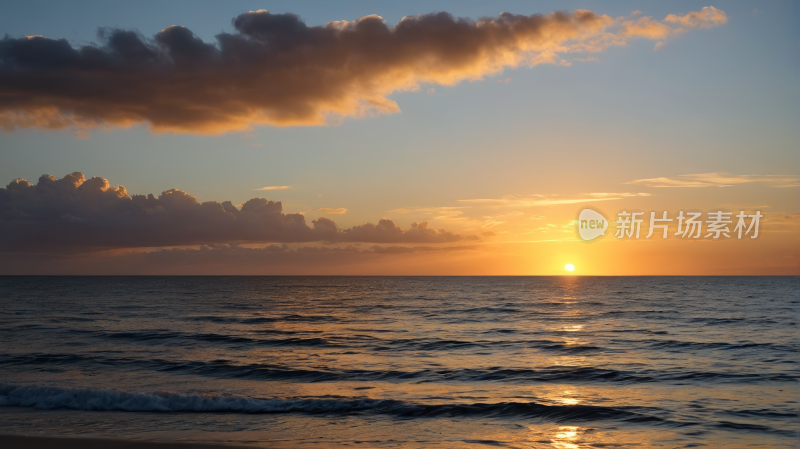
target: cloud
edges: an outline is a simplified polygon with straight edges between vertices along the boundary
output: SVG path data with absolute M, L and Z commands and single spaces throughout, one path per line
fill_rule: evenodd
M 676 30 L 665 24 L 656 20 L 649 16 L 645 16 L 635 20 L 625 21 L 622 24 L 622 32 L 625 37 L 642 37 L 650 39 L 662 39 L 667 37 L 676 32 Z
M 0 252 L 22 252 L 95 251 L 104 249 L 179 246 L 241 242 L 259 243 L 274 242 L 353 242 L 405 244 L 423 243 L 428 244 L 455 242 L 465 238 L 447 231 L 427 228 L 427 223 L 413 223 L 409 229 L 403 229 L 388 219 L 382 219 L 376 224 L 368 223 L 347 229 L 338 229 L 336 223 L 324 216 L 307 225 L 303 214 L 284 214 L 281 202 L 254 198 L 242 204 L 240 210 L 229 201 L 199 203 L 194 196 L 176 189 L 167 190 L 158 195 L 129 195 L 123 186 L 112 187 L 106 179 L 95 177 L 87 180 L 83 174 L 76 172 L 59 179 L 44 174 L 35 185 L 23 179 L 14 180 L 4 189 L 0 189 Z
M 318 208 L 317 210 L 322 212 L 326 214 L 344 214 L 348 211 L 347 210 L 346 208 Z
M 213 244 L 190 248 L 179 248 L 133 251 L 129 250 L 78 254 L 42 254 L 28 253 L 9 255 L 0 254 L 0 272 L 7 274 L 173 274 L 252 275 L 275 274 L 394 274 L 398 273 L 423 274 L 431 263 L 442 267 L 441 262 L 435 262 L 435 256 L 446 257 L 451 253 L 477 250 L 476 246 L 384 246 L 374 245 L 368 248 L 350 245 L 344 246 L 299 246 L 283 244 L 273 244 L 257 247 L 234 244 Z M 422 262 L 417 254 L 424 254 Z
M 640 37 L 657 40 L 664 39 L 672 35 L 684 32 L 692 28 L 709 28 L 725 24 L 728 19 L 724 11 L 709 6 L 703 8 L 699 11 L 690 12 L 682 16 L 670 14 L 662 21 L 654 20 L 652 16 L 639 17 L 641 13 L 636 11 L 630 15 L 636 19 L 621 21 L 621 34 L 627 37 Z M 654 51 L 663 46 L 663 42 L 659 42 L 654 46 Z M 669 25 L 678 25 L 677 29 Z
M 672 178 L 665 177 L 634 180 L 623 184 L 633 184 L 651 187 L 728 187 L 739 184 L 758 182 L 767 184 L 773 187 L 793 187 L 800 186 L 800 180 L 796 177 L 784 175 L 734 175 L 726 173 L 705 173 L 701 174 L 692 174 L 682 175 Z
M 251 190 L 258 191 L 281 190 L 289 189 L 292 187 L 290 186 L 269 186 L 260 188 L 254 189 Z
M 464 213 L 462 209 L 470 206 L 446 206 L 444 207 L 427 207 L 401 208 L 392 210 L 388 212 L 390 213 L 428 215 L 433 215 L 432 219 L 444 219 L 455 218 Z
M 403 230 L 388 219 L 380 219 L 377 225 L 368 223 L 340 231 L 337 235 L 338 241 L 355 242 L 400 243 L 442 243 L 460 241 L 462 237 L 443 230 L 428 229 L 428 222 L 412 223 L 410 228 Z M 325 220 L 330 221 L 324 218 L 317 219 L 315 223 Z M 473 238 L 469 235 L 468 240 Z
M 498 80 L 498 83 L 505 84 L 511 83 L 512 79 L 511 77 L 506 77 L 508 78 Z
M 680 16 L 671 14 L 662 22 L 637 15 L 617 19 L 585 10 L 527 15 L 503 13 L 494 18 L 470 19 L 456 18 L 445 12 L 408 16 L 392 27 L 377 15 L 309 27 L 293 14 L 274 14 L 264 10 L 246 12 L 231 20 L 235 32 L 220 32 L 214 44 L 202 41 L 185 27 L 173 25 L 148 38 L 135 31 L 110 28 L 100 28 L 97 44 L 74 46 L 65 39 L 52 39 L 40 36 L 4 37 L 0 42 L 0 127 L 6 131 L 21 128 L 62 128 L 127 127 L 145 122 L 153 132 L 178 132 L 212 134 L 243 130 L 262 125 L 288 126 L 333 124 L 343 118 L 400 112 L 398 104 L 387 96 L 397 91 L 421 91 L 422 84 L 452 85 L 465 80 L 477 80 L 502 72 L 505 68 L 541 64 L 570 65 L 561 54 L 602 52 L 609 47 L 623 45 L 631 38 L 660 39 L 693 27 L 705 28 L 725 23 L 725 13 L 712 7 Z
M 584 203 L 603 201 L 617 200 L 629 197 L 636 197 L 649 196 L 652 194 L 646 193 L 588 193 L 574 196 L 564 195 L 546 195 L 542 194 L 525 196 L 523 195 L 508 195 L 501 198 L 487 199 L 469 199 L 457 200 L 463 202 L 493 206 L 528 207 L 565 204 Z
M 546 224 L 537 228 L 531 228 L 527 229 L 518 235 L 524 235 L 542 233 L 562 232 L 574 233 L 575 223 L 572 219 L 569 223 L 554 224 L 552 223 Z
M 709 28 L 721 25 L 727 23 L 728 19 L 724 11 L 719 10 L 712 6 L 704 7 L 699 11 L 690 12 L 683 16 L 678 16 L 674 14 L 669 14 L 664 20 L 664 22 L 679 25 L 686 28 Z
M 477 248 L 474 246 L 450 246 L 432 247 L 428 246 L 424 247 L 406 247 L 400 246 L 382 247 L 377 245 L 370 248 L 374 253 L 381 254 L 404 254 L 419 253 L 442 252 L 469 251 Z

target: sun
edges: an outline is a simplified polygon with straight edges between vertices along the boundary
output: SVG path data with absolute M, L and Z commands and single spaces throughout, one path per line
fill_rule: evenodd
M 564 269 L 570 272 L 574 271 L 575 270 L 575 266 L 572 264 L 566 264 L 564 267 Z

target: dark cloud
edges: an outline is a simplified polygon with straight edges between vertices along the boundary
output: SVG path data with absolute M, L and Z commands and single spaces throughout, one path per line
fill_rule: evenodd
M 321 125 L 332 116 L 361 116 L 368 112 L 391 113 L 400 109 L 387 95 L 397 90 L 417 90 L 421 83 L 453 84 L 466 79 L 476 79 L 522 63 L 559 62 L 555 51 L 598 51 L 606 47 L 603 30 L 615 21 L 589 11 L 559 12 L 527 16 L 507 14 L 475 21 L 454 17 L 445 12 L 407 17 L 390 27 L 378 16 L 367 16 L 351 22 L 331 22 L 324 26 L 308 26 L 295 14 L 274 14 L 261 10 L 241 14 L 232 21 L 235 32 L 217 34 L 215 43 L 204 43 L 187 28 L 172 25 L 149 39 L 134 31 L 108 28 L 99 31 L 99 44 L 74 46 L 64 39 L 51 39 L 39 36 L 0 39 L 0 127 L 9 130 L 21 127 L 62 128 L 67 126 L 90 127 L 101 125 L 125 126 L 145 122 L 155 131 L 214 133 L 245 129 L 255 125 Z
M 273 14 L 263 10 L 246 12 L 231 20 L 235 31 L 218 33 L 215 43 L 203 42 L 186 27 L 171 25 L 149 39 L 135 31 L 109 28 L 98 31 L 99 44 L 74 46 L 64 39 L 50 39 L 42 36 L 4 37 L 0 42 L 0 129 L 10 130 L 21 127 L 48 128 L 114 126 L 148 123 L 152 130 L 210 134 L 247 129 L 255 125 L 322 125 L 332 117 L 399 112 L 399 106 L 387 96 L 396 91 L 419 90 L 424 83 L 449 85 L 502 72 L 503 68 L 546 63 L 570 65 L 560 54 L 600 52 L 634 38 L 663 39 L 691 28 L 706 28 L 724 24 L 728 19 L 723 11 L 708 7 L 682 16 L 671 14 L 661 22 L 648 16 L 611 17 L 584 10 L 523 16 L 506 13 L 474 21 L 443 12 L 404 17 L 396 26 L 388 26 L 380 16 L 371 15 L 352 21 L 331 22 L 323 26 L 308 26 L 295 14 Z
M 307 224 L 303 214 L 283 214 L 281 202 L 257 198 L 247 201 L 239 209 L 229 202 L 198 202 L 194 196 L 176 189 L 164 191 L 157 197 L 153 195 L 129 195 L 123 186 L 112 187 L 106 179 L 95 177 L 87 180 L 82 173 L 73 173 L 60 179 L 47 174 L 40 177 L 36 185 L 22 179 L 13 180 L 5 189 L 0 189 L 0 252 L 26 252 L 91 251 L 113 248 L 136 248 L 243 242 L 251 243 L 286 242 L 354 242 L 407 244 L 456 242 L 463 238 L 448 231 L 429 229 L 426 223 L 413 223 L 409 229 L 403 229 L 387 219 L 381 219 L 377 225 L 369 223 L 342 230 L 330 219 L 322 217 Z

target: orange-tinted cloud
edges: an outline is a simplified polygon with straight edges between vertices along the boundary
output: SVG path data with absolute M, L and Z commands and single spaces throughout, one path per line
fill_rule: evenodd
M 622 24 L 622 32 L 624 36 L 631 37 L 642 37 L 650 39 L 662 39 L 668 37 L 676 31 L 673 28 L 648 16 L 629 21 L 624 21 Z
M 524 207 L 543 206 L 565 204 L 588 203 L 602 201 L 609 201 L 632 197 L 650 196 L 652 194 L 646 193 L 621 193 L 598 192 L 578 195 L 562 195 L 552 194 L 548 195 L 540 194 L 524 196 L 525 195 L 509 195 L 502 198 L 466 199 L 457 201 L 462 202 L 492 206 Z
M 260 188 L 254 189 L 251 190 L 258 191 L 281 190 L 291 189 L 291 186 L 268 186 Z
M 709 28 L 727 23 L 728 18 L 724 12 L 712 6 L 704 7 L 699 11 L 690 12 L 685 15 L 681 16 L 670 14 L 665 18 L 665 22 L 679 25 L 686 28 Z
M 322 217 L 307 225 L 303 214 L 283 214 L 282 203 L 254 197 L 237 208 L 229 201 L 199 203 L 194 196 L 176 189 L 167 190 L 157 197 L 151 194 L 129 196 L 123 186 L 112 187 L 106 179 L 95 177 L 87 180 L 82 173 L 74 173 L 59 179 L 47 174 L 41 177 L 36 185 L 22 179 L 13 180 L 5 189 L 0 189 L 0 252 L 31 252 L 90 251 L 112 248 L 132 248 L 244 242 L 253 243 L 280 242 L 346 242 L 424 244 L 455 242 L 465 238 L 444 230 L 429 229 L 426 223 L 413 223 L 409 229 L 403 229 L 387 219 L 382 219 L 376 224 L 369 223 L 340 230 L 332 220 Z
M 464 207 L 456 206 L 458 207 L 433 207 L 411 208 L 401 208 L 388 211 L 390 213 L 397 213 L 404 214 L 411 213 L 423 215 L 432 215 L 434 219 L 455 218 L 464 213 Z
M 233 19 L 234 33 L 219 33 L 214 44 L 204 42 L 183 26 L 170 26 L 149 39 L 133 31 L 103 28 L 99 34 L 102 44 L 73 47 L 67 40 L 33 36 L 0 39 L 0 128 L 7 130 L 29 127 L 57 129 L 66 127 L 127 126 L 146 122 L 155 133 L 166 131 L 211 134 L 247 129 L 260 125 L 322 125 L 342 117 L 399 112 L 399 106 L 387 96 L 393 92 L 420 90 L 423 84 L 452 85 L 464 80 L 477 80 L 510 67 L 545 63 L 571 65 L 560 54 L 599 52 L 637 37 L 660 39 L 687 28 L 716 26 L 727 21 L 725 13 L 710 6 L 683 16 L 669 15 L 662 23 L 649 17 L 615 18 L 584 10 L 522 16 L 507 13 L 475 21 L 454 17 L 445 12 L 405 17 L 396 26 L 388 26 L 380 16 L 370 15 L 351 22 L 343 21 L 308 27 L 294 14 L 273 14 L 263 10 L 247 12 Z
M 634 180 L 625 184 L 633 184 L 642 185 L 650 187 L 727 187 L 739 184 L 758 182 L 775 187 L 795 187 L 800 186 L 800 179 L 794 176 L 784 175 L 734 175 L 726 173 L 704 173 L 700 174 L 692 174 L 682 175 L 672 178 L 663 177 Z
M 690 12 L 682 16 L 670 14 L 662 21 L 658 21 L 649 16 L 639 17 L 634 20 L 627 20 L 623 21 L 621 27 L 623 35 L 628 36 L 637 36 L 652 39 L 662 39 L 668 37 L 673 34 L 683 32 L 691 28 L 709 28 L 725 24 L 728 19 L 724 11 L 709 6 L 701 9 L 701 11 Z M 680 26 L 678 28 L 674 28 L 667 24 Z M 632 14 L 632 16 L 638 16 L 638 14 Z
M 344 214 L 348 211 L 347 210 L 346 208 L 318 208 L 317 210 L 322 212 L 326 214 L 330 214 L 335 215 L 340 214 Z

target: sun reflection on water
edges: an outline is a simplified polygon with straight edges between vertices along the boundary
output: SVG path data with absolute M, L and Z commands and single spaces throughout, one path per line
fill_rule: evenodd
M 557 432 L 551 439 L 551 443 L 553 447 L 564 449 L 578 449 L 580 445 L 574 444 L 580 440 L 579 434 L 580 428 L 575 426 L 560 426 Z
M 581 399 L 577 397 L 577 393 L 569 390 L 564 390 L 566 391 L 561 392 L 562 396 L 551 398 L 556 402 L 560 403 L 564 405 L 576 405 L 580 403 Z

